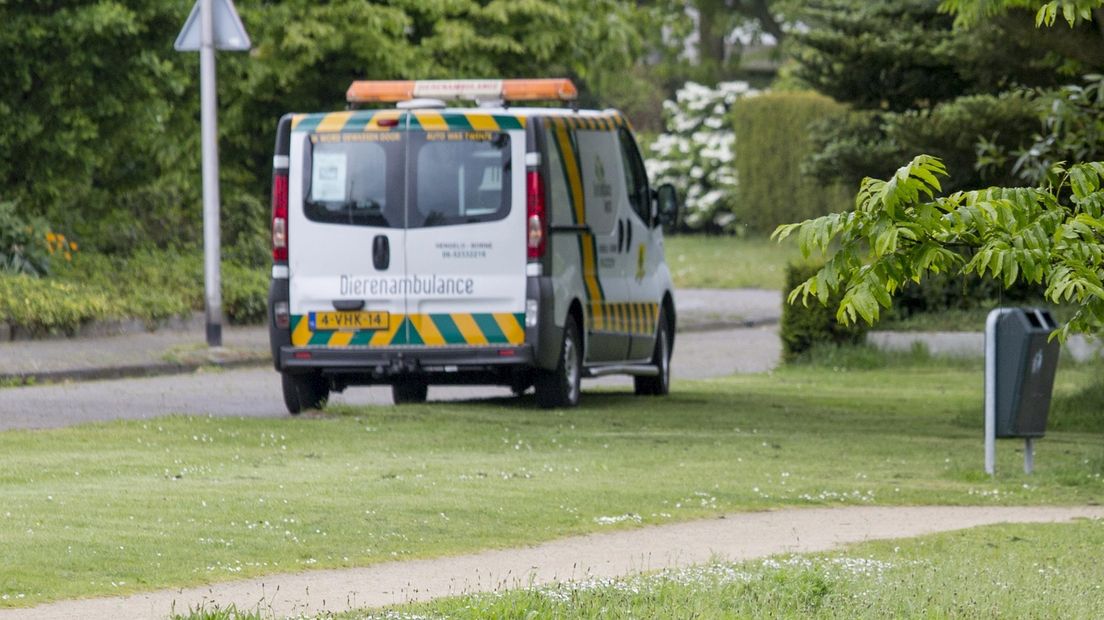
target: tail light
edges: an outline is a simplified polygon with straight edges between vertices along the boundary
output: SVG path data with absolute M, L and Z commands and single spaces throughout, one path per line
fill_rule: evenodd
M 526 176 L 527 198 L 527 255 L 529 260 L 541 259 L 545 253 L 547 242 L 546 230 L 547 226 L 547 214 L 543 181 L 539 171 L 529 171 Z
M 288 175 L 287 170 L 278 170 L 274 173 L 272 195 L 272 246 L 273 260 L 279 262 L 286 262 L 288 258 Z

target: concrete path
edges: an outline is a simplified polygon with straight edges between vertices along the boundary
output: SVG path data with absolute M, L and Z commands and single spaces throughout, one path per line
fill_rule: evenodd
M 288 415 L 283 405 L 279 374 L 268 364 L 262 366 L 213 372 L 205 369 L 185 374 L 96 381 L 85 381 L 3 388 L 0 392 L 0 430 L 61 427 L 85 423 L 124 419 L 147 419 L 170 414 L 284 418 Z M 773 327 L 678 333 L 672 361 L 672 376 L 677 390 L 678 381 L 731 375 L 735 373 L 763 372 L 776 367 L 781 355 L 780 341 Z M 496 398 L 513 398 L 508 389 L 494 386 L 432 386 L 429 391 L 430 401 Z M 334 394 L 330 402 L 357 405 L 391 405 L 390 386 L 350 387 L 343 394 Z M 624 389 L 627 398 L 633 398 L 631 377 L 611 376 L 583 381 L 584 403 L 587 392 L 597 386 Z
M 521 549 L 499 550 L 446 558 L 388 563 L 366 568 L 286 574 L 196 588 L 166 590 L 124 597 L 66 601 L 28 609 L 0 611 L 0 619 L 41 620 L 166 618 L 174 609 L 179 612 L 205 604 L 234 605 L 243 610 L 260 609 L 277 617 L 380 606 L 471 592 L 494 591 L 590 577 L 618 577 L 638 572 L 705 563 L 718 558 L 739 561 L 781 553 L 823 551 L 862 541 L 907 537 L 996 523 L 1061 522 L 1076 518 L 1104 518 L 1104 507 L 864 507 L 797 509 L 727 515 L 723 518 L 569 538 Z
M 867 342 L 873 346 L 888 351 L 908 351 L 918 344 L 923 346 L 932 355 L 960 357 L 983 357 L 985 353 L 985 337 L 983 332 L 896 332 L 874 331 L 867 334 Z M 1079 363 L 1101 357 L 1104 346 L 1104 339 L 1077 334 L 1070 337 L 1062 346 L 1063 353 Z
M 235 366 L 268 364 L 271 358 L 267 329 L 262 326 L 225 328 L 222 349 L 207 349 L 202 320 L 182 322 L 175 328 L 149 332 L 131 330 L 118 335 L 84 338 L 61 338 L 41 340 L 0 341 L 0 380 L 16 381 L 31 378 L 38 382 L 100 379 L 184 373 L 206 366 Z M 758 326 L 776 323 L 781 313 L 781 296 L 780 292 L 751 289 L 716 290 L 682 289 L 675 292 L 679 331 L 685 332 Z

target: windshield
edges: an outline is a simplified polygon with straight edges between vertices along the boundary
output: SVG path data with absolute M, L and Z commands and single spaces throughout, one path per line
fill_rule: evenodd
M 508 134 L 500 132 L 462 131 L 429 131 L 425 132 L 366 132 L 311 135 L 305 187 L 304 208 L 307 218 L 316 222 L 395 228 L 414 228 L 462 224 L 500 219 L 508 215 L 510 200 L 510 143 Z

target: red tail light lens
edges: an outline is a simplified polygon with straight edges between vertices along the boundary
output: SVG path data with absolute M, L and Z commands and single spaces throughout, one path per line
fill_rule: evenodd
M 283 262 L 288 261 L 288 226 L 287 222 L 288 212 L 288 177 L 287 170 L 275 172 L 273 179 L 272 200 L 272 248 L 274 261 Z
M 547 244 L 546 230 L 547 226 L 547 212 L 545 202 L 545 195 L 542 176 L 536 171 L 528 171 L 526 177 L 527 199 L 527 255 L 530 260 L 540 259 L 544 256 Z

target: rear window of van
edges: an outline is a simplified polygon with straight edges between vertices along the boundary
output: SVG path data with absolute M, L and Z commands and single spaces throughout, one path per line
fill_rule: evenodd
M 509 212 L 511 188 L 510 136 L 502 132 L 427 131 L 423 132 L 400 132 L 321 134 L 311 134 L 306 165 L 303 206 L 307 218 L 315 222 L 393 228 L 415 228 L 483 222 L 504 218 Z

